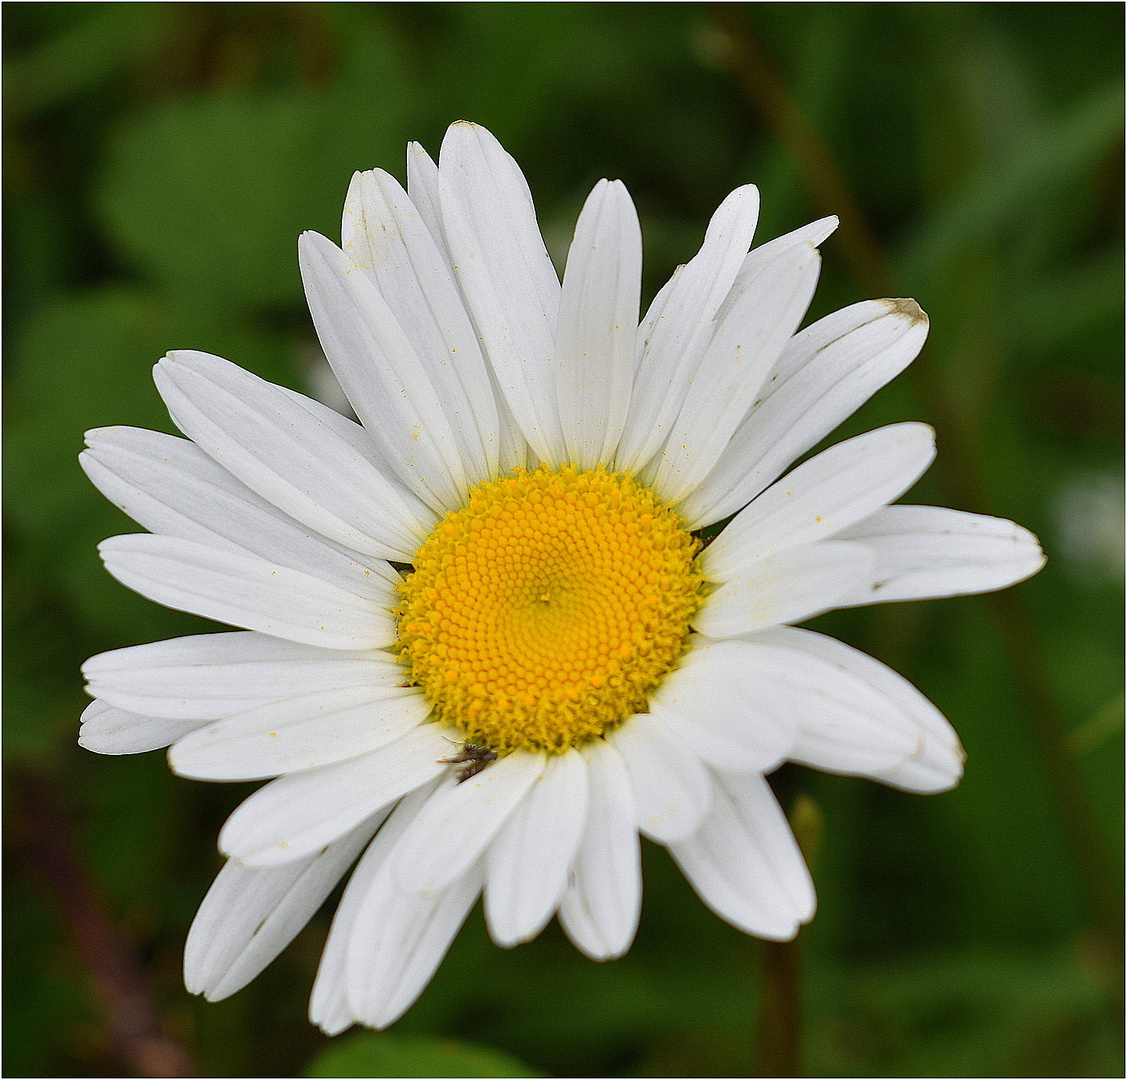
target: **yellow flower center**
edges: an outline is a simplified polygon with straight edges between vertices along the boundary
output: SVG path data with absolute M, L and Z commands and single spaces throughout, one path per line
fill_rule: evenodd
M 693 561 L 700 543 L 685 530 L 676 512 L 626 473 L 541 467 L 473 487 L 465 508 L 448 513 L 415 555 L 414 570 L 400 586 L 399 656 L 440 719 L 459 728 L 467 741 L 502 753 L 519 748 L 560 752 L 602 733 L 645 707 L 646 697 L 679 657 L 700 597 L 702 578 Z

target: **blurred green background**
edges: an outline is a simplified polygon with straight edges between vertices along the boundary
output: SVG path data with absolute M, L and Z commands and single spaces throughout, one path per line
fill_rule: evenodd
M 4 5 L 5 687 L 5 1075 L 151 1075 L 180 1053 L 203 1075 L 749 1075 L 772 1068 L 759 1029 L 798 1036 L 801 1067 L 810 1076 L 1122 1076 L 1123 614 L 1123 6 L 1116 4 L 897 5 L 493 4 L 9 4 Z M 913 295 L 931 315 L 932 337 L 920 360 L 837 434 L 915 418 L 937 426 L 941 459 L 910 498 L 1012 517 L 1039 533 L 1050 559 L 1040 576 L 1007 594 L 835 613 L 815 623 L 902 670 L 951 718 L 968 751 L 966 779 L 954 793 L 925 798 L 790 767 L 775 776 L 784 803 L 801 808 L 821 909 L 796 948 L 773 953 L 707 913 L 661 849 L 646 845 L 642 928 L 628 957 L 600 966 L 575 953 L 556 926 L 511 953 L 492 947 L 476 911 L 423 998 L 391 1032 L 323 1038 L 304 1013 L 333 902 L 250 988 L 214 1006 L 188 996 L 179 978 L 184 934 L 215 870 L 217 828 L 252 786 L 195 784 L 171 776 L 161 753 L 110 760 L 77 748 L 81 663 L 89 654 L 204 628 L 128 593 L 99 568 L 96 541 L 136 527 L 98 495 L 75 464 L 85 428 L 116 423 L 173 430 L 149 378 L 152 363 L 172 347 L 212 350 L 274 381 L 317 392 L 317 349 L 297 277 L 296 234 L 310 227 L 338 239 L 342 200 L 352 171 L 381 165 L 401 177 L 409 138 L 436 152 L 446 124 L 461 117 L 488 125 L 525 168 L 553 255 L 561 260 L 584 195 L 600 176 L 623 178 L 638 204 L 646 243 L 645 300 L 696 249 L 711 211 L 734 186 L 755 181 L 763 192 L 762 239 L 835 211 L 844 225 L 823 247 L 824 273 L 811 318 L 872 295 Z M 762 988 L 780 968 L 801 973 L 801 1027 L 783 1032 Z

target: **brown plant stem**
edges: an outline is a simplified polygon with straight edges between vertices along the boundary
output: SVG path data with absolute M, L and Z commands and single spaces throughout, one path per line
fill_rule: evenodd
M 801 1075 L 802 1012 L 801 1001 L 801 948 L 799 937 L 788 942 L 764 941 L 760 943 L 760 1001 L 757 1025 L 756 1052 L 757 1075 L 765 1077 L 796 1077 Z
M 803 994 L 802 972 L 801 933 L 790 941 L 760 941 L 760 999 L 757 1022 L 755 1053 L 757 1076 L 796 1077 L 802 1075 Z M 801 792 L 793 800 L 788 816 L 792 831 L 807 866 L 815 873 L 822 831 L 822 818 L 819 806 L 808 794 Z
M 14 779 L 20 802 L 21 847 L 29 864 L 51 894 L 70 933 L 79 961 L 87 972 L 103 1009 L 115 1053 L 134 1075 L 145 1077 L 192 1077 L 198 1075 L 185 1046 L 162 1030 L 146 972 L 132 944 L 111 923 L 84 868 L 76 857 L 72 823 L 57 794 L 55 785 L 42 775 L 24 772 Z

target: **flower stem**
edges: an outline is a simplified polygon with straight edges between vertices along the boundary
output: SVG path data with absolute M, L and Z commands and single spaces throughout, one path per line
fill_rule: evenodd
M 789 942 L 763 941 L 760 947 L 760 1001 L 757 1025 L 756 1054 L 757 1076 L 796 1077 L 801 1075 L 801 1054 L 803 1027 L 802 990 L 802 950 L 801 933 Z M 799 793 L 794 799 L 788 816 L 793 833 L 806 864 L 813 872 L 822 830 L 822 817 L 818 804 L 807 794 Z
M 96 892 L 94 884 L 76 856 L 72 822 L 59 797 L 56 785 L 43 775 L 29 771 L 20 774 L 13 785 L 20 794 L 19 828 L 23 854 L 51 895 L 70 932 L 78 958 L 86 970 L 104 1010 L 109 1033 L 117 1056 L 134 1075 L 153 1077 L 190 1077 L 198 1074 L 184 1045 L 162 1029 L 146 970 L 133 945 L 113 926 Z
M 801 987 L 801 950 L 799 937 L 787 942 L 765 941 L 761 943 L 759 984 L 761 997 L 758 1021 L 756 1052 L 756 1075 L 766 1077 L 796 1077 L 801 1075 L 800 1065 L 802 1026 Z

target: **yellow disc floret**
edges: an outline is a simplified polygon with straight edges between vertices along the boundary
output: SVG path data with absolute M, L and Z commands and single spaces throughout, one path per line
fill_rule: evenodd
M 440 719 L 461 729 L 466 741 L 501 753 L 518 748 L 563 751 L 605 731 L 646 706 L 646 697 L 679 657 L 700 597 L 701 577 L 693 561 L 699 544 L 684 528 L 676 512 L 626 473 L 542 467 L 475 486 L 464 508 L 447 514 L 416 554 L 413 571 L 401 585 L 398 646 L 401 659 Z

